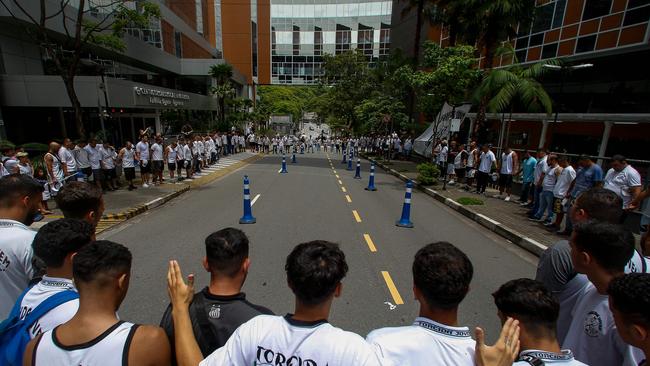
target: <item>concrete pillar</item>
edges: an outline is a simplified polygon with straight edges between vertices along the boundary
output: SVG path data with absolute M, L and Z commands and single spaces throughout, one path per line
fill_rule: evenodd
M 160 111 L 158 110 L 156 110 L 155 119 L 155 129 L 156 133 L 163 133 L 162 128 L 160 117 Z
M 539 149 L 542 149 L 546 143 L 546 137 L 548 130 L 548 128 L 550 121 L 546 120 L 543 121 L 542 129 L 538 146 Z
M 59 119 L 62 136 L 64 138 L 69 137 L 67 133 L 67 127 L 66 129 L 65 119 L 62 106 L 58 108 L 59 112 Z
M 475 118 L 468 118 L 470 119 L 470 123 L 467 140 L 466 144 L 469 148 L 470 142 L 471 144 L 473 133 L 474 135 L 475 122 Z
M 134 120 L 134 118 L 131 114 L 130 119 L 131 128 L 132 138 L 132 143 L 135 144 L 136 144 L 138 140 L 136 138 L 136 134 Z
M 604 123 L 604 128 L 600 147 L 599 147 L 597 164 L 601 166 L 602 166 L 604 160 L 603 158 L 605 157 L 612 126 L 613 126 L 613 122 L 607 121 L 605 122 Z

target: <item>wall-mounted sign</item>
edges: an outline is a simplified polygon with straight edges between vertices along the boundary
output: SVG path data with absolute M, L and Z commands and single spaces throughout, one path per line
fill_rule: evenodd
M 185 106 L 185 103 L 190 101 L 190 96 L 186 94 L 172 91 L 135 86 L 133 88 L 135 104 L 140 105 L 144 104 L 177 107 Z

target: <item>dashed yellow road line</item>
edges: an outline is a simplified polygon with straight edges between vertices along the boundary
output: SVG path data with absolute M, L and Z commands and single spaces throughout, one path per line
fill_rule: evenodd
M 356 210 L 354 210 L 352 211 L 355 219 L 357 223 L 361 223 L 362 221 L 360 216 Z
M 340 176 L 337 174 L 335 174 L 335 177 L 338 179 L 340 179 Z
M 336 170 L 333 170 L 334 174 L 337 174 Z
M 347 192 L 346 188 L 342 186 L 341 188 L 342 192 L 347 193 Z
M 349 195 L 345 195 L 346 199 L 348 203 L 352 203 L 351 197 Z
M 341 180 L 339 178 L 338 182 L 341 186 L 343 184 Z
M 371 252 L 376 252 L 377 250 L 372 239 L 369 234 L 364 234 L 364 238 Z
M 390 275 L 387 271 L 382 271 L 381 273 L 394 301 L 396 305 L 400 305 L 404 304 L 404 302 L 392 279 Z

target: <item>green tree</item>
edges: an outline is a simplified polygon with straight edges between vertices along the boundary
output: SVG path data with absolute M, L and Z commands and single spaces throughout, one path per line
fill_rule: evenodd
M 215 79 L 216 85 L 210 88 L 210 92 L 217 97 L 219 108 L 219 122 L 223 125 L 226 120 L 226 100 L 234 95 L 234 90 L 231 81 L 233 74 L 233 69 L 231 65 L 226 63 L 222 63 L 220 64 L 216 64 L 211 66 L 208 74 Z
M 152 1 L 141 0 L 136 2 L 126 2 L 121 0 L 105 1 L 100 3 L 83 0 L 76 0 L 76 8 L 71 5 L 71 0 L 52 2 L 45 0 L 39 0 L 40 13 L 34 14 L 28 12 L 24 0 L 0 0 L 0 2 L 13 18 L 20 21 L 27 20 L 29 24 L 27 32 L 43 49 L 47 58 L 52 61 L 55 70 L 62 78 L 75 115 L 75 125 L 79 136 L 85 139 L 86 133 L 82 118 L 82 108 L 74 86 L 75 79 L 81 68 L 82 56 L 89 54 L 93 45 L 112 50 L 123 52 L 126 48 L 123 36 L 128 28 L 149 28 L 151 19 L 160 17 L 159 7 Z M 62 35 L 54 34 L 50 29 L 55 27 L 54 22 L 61 22 L 64 30 Z

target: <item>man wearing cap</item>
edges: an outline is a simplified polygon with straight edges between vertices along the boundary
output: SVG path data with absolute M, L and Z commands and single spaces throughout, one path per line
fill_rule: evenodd
M 20 152 L 15 155 L 18 159 L 17 170 L 18 168 L 18 173 L 26 175 L 33 177 L 33 175 L 34 171 L 32 166 L 28 157 L 30 155 L 26 152 Z

